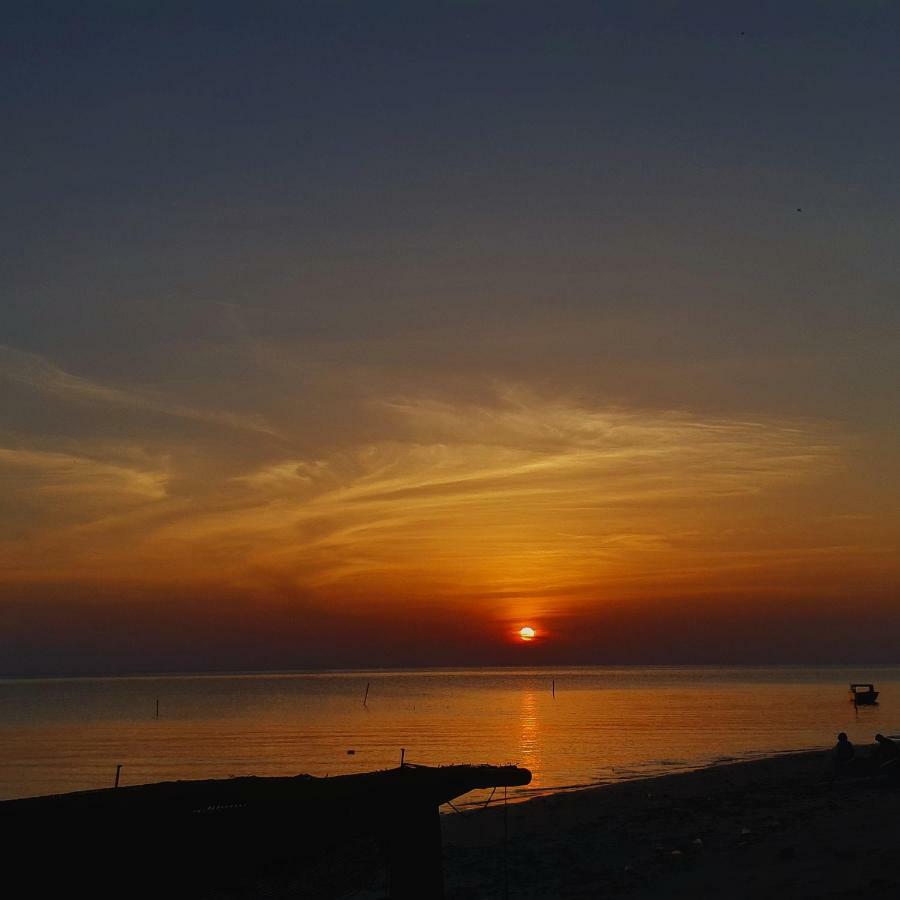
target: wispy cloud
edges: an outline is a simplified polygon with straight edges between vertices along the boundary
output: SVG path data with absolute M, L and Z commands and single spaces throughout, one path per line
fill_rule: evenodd
M 167 398 L 160 393 L 144 389 L 127 388 L 111 386 L 67 372 L 40 356 L 0 345 L 0 378 L 5 378 L 57 397 L 76 402 L 142 410 L 186 420 L 273 436 L 280 436 L 262 417 L 191 407 Z
M 2 511 L 0 523 L 0 567 L 3 582 L 76 579 L 86 573 L 113 584 L 127 570 L 138 576 L 143 562 L 138 548 L 147 524 L 178 503 L 169 494 L 171 471 L 165 459 L 152 459 L 138 449 L 118 446 L 96 447 L 93 453 L 0 446 L 0 500 Z
M 862 520 L 821 516 L 816 500 L 845 459 L 849 438 L 824 423 L 765 418 L 711 417 L 681 411 L 592 406 L 506 387 L 477 402 L 410 394 L 370 400 L 370 413 L 392 438 L 320 446 L 313 456 L 296 450 L 233 474 L 226 445 L 202 472 L 174 456 L 166 461 L 83 463 L 62 454 L 5 451 L 0 465 L 32 466 L 35 493 L 52 492 L 61 509 L 105 485 L 112 495 L 143 498 L 139 505 L 101 501 L 94 515 L 72 524 L 36 523 L 25 544 L 15 539 L 0 546 L 0 558 L 13 578 L 72 576 L 185 583 L 216 580 L 240 589 L 266 590 L 269 584 L 363 602 L 413 596 L 436 602 L 566 605 L 586 598 L 714 590 L 730 582 L 787 584 L 811 567 L 818 577 L 838 566 L 876 571 L 883 563 L 880 547 L 859 538 Z
M 514 391 L 484 404 L 409 398 L 379 402 L 382 415 L 393 417 L 396 439 L 347 448 L 318 459 L 281 459 L 232 480 L 228 508 L 213 509 L 166 525 L 155 537 L 162 543 L 217 546 L 255 571 L 275 569 L 308 585 L 405 580 L 409 590 L 417 583 L 467 591 L 491 591 L 501 584 L 519 593 L 602 582 L 606 577 L 624 578 L 631 567 L 687 566 L 705 544 L 725 548 L 720 532 L 736 515 L 751 513 L 755 497 L 824 480 L 841 458 L 840 439 L 827 428 L 808 423 L 700 418 L 686 413 L 589 408 Z
M 122 500 L 157 500 L 166 497 L 167 472 L 130 465 L 109 462 L 69 453 L 0 447 L 0 469 L 13 475 L 19 489 L 27 488 L 32 497 L 50 497 L 58 501 L 101 496 L 111 503 Z

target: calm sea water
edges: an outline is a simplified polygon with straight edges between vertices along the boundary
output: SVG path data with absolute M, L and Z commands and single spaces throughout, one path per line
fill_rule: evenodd
M 110 786 L 120 763 L 122 785 L 177 779 L 221 778 L 236 775 L 335 775 L 396 766 L 404 747 L 407 761 L 427 764 L 470 763 L 515 763 L 532 769 L 534 781 L 516 797 L 573 786 L 609 782 L 775 752 L 830 746 L 837 731 L 846 730 L 854 742 L 870 742 L 875 732 L 900 732 L 900 668 L 583 668 L 475 669 L 26 680 L 0 678 L 0 799 Z M 847 698 L 848 681 L 874 681 L 881 694 L 879 706 L 855 710 Z

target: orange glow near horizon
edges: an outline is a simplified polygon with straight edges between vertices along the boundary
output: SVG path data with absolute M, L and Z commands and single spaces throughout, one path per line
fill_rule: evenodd
M 190 443 L 151 453 L 116 442 L 60 450 L 0 448 L 0 474 L 8 474 L 15 512 L 0 551 L 5 583 L 135 584 L 194 586 L 222 583 L 252 595 L 292 592 L 332 598 L 428 597 L 474 610 L 484 596 L 497 598 L 492 614 L 504 616 L 524 599 L 559 609 L 601 593 L 625 598 L 717 592 L 745 581 L 793 591 L 799 581 L 826 585 L 857 568 L 881 579 L 891 561 L 868 541 L 864 517 L 832 517 L 819 487 L 843 463 L 840 437 L 808 423 L 712 419 L 680 413 L 585 407 L 511 390 L 482 405 L 425 398 L 375 401 L 395 436 L 308 455 L 245 425 L 244 430 L 261 459 L 248 463 L 219 440 L 202 453 Z M 79 394 L 106 397 L 102 387 L 75 381 Z M 56 374 L 52 384 L 57 392 L 73 391 L 72 378 Z
M 309 447 L 282 422 L 210 414 L 182 403 L 165 411 L 186 433 L 163 442 L 108 440 L 0 447 L 0 472 L 10 485 L 5 539 L 0 539 L 1 592 L 15 600 L 21 595 L 134 597 L 119 604 L 137 608 L 152 595 L 148 610 L 181 609 L 179 615 L 201 627 L 234 619 L 262 629 L 301 604 L 313 646 L 335 616 L 361 634 L 396 635 L 410 608 L 420 610 L 437 634 L 453 633 L 453 646 L 495 646 L 499 626 L 510 645 L 543 644 L 552 631 L 560 651 L 592 622 L 655 621 L 668 614 L 663 601 L 698 599 L 733 623 L 741 609 L 729 610 L 724 596 L 785 597 L 796 607 L 805 598 L 888 582 L 897 576 L 893 518 L 878 519 L 878 541 L 860 495 L 858 516 L 848 496 L 834 517 L 833 494 L 822 489 L 846 463 L 848 438 L 827 424 L 585 404 L 508 385 L 476 401 L 448 392 L 396 394 L 374 388 L 365 408 L 373 423 L 333 444 Z M 160 415 L 161 399 L 75 377 L 37 359 L 7 355 L 6 363 L 19 380 L 74 404 L 90 401 L 113 416 L 125 405 L 135 418 Z M 481 622 L 463 633 L 452 622 Z M 222 428 L 235 433 L 233 443 L 219 439 Z M 94 615 L 90 605 L 72 621 Z

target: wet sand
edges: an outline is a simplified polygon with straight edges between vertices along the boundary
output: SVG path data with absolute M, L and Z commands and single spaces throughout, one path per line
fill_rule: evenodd
M 900 895 L 900 788 L 858 780 L 827 780 L 828 753 L 817 752 L 785 755 L 539 798 L 506 807 L 494 807 L 466 816 L 446 816 L 443 822 L 447 900 L 628 897 L 640 900 L 727 898 L 846 898 Z

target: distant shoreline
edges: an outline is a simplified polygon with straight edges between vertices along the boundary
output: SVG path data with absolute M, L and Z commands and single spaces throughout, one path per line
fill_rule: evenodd
M 387 666 L 238 670 L 176 671 L 143 671 L 108 673 L 0 673 L 0 682 L 33 681 L 146 679 L 207 678 L 240 678 L 345 675 L 393 675 L 434 673 L 439 674 L 462 672 L 522 672 L 537 671 L 563 674 L 581 670 L 641 670 L 656 671 L 679 670 L 718 671 L 760 671 L 771 670 L 812 671 L 859 670 L 862 674 L 872 670 L 887 670 L 900 668 L 900 662 L 867 662 L 814 663 L 747 663 L 735 662 L 713 663 L 620 663 L 616 662 L 518 665 L 500 664 L 437 666 Z

